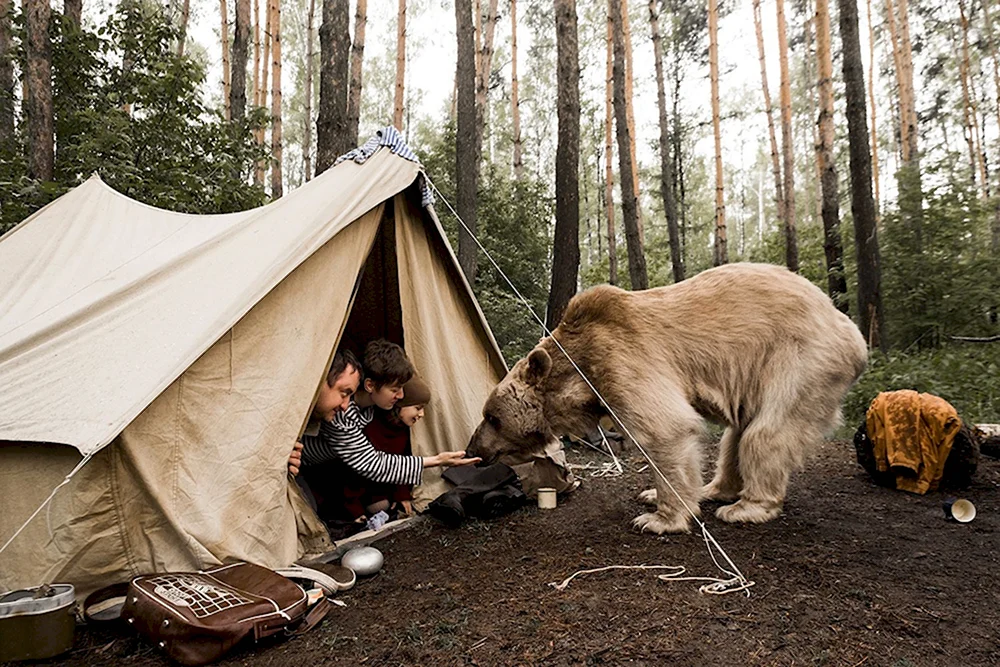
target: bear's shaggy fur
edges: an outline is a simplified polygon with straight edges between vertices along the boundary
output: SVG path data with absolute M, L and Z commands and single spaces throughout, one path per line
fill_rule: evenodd
M 684 503 L 697 513 L 701 498 L 733 502 L 718 509 L 717 517 L 728 522 L 765 522 L 780 514 L 791 470 L 802 465 L 803 451 L 839 423 L 841 400 L 867 364 L 867 346 L 857 327 L 815 285 L 779 266 L 736 263 L 709 270 L 676 285 L 632 293 L 610 286 L 598 286 L 575 296 L 559 326 L 505 376 L 484 404 L 484 417 L 466 451 L 489 461 L 506 452 L 539 449 L 557 435 L 589 432 L 607 411 L 551 339 L 557 339 L 648 452 L 683 500 L 683 505 L 657 475 L 656 488 L 642 493 L 639 500 L 656 505 L 656 511 L 638 516 L 633 525 L 655 533 L 688 532 L 690 519 Z M 713 480 L 703 487 L 700 462 L 705 418 L 725 425 Z

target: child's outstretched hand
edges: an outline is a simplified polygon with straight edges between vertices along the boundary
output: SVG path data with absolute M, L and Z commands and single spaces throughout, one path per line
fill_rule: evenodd
M 438 465 L 444 467 L 451 467 L 469 465 L 473 465 L 480 462 L 482 459 L 478 457 L 470 458 L 466 458 L 464 449 L 459 451 L 443 452 L 432 457 L 435 461 L 433 465 Z
M 288 470 L 293 476 L 297 476 L 300 470 L 303 445 L 301 442 L 296 442 L 293 447 L 288 460 Z

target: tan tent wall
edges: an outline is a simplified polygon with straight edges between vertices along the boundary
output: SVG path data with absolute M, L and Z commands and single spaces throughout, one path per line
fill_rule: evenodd
M 483 403 L 506 370 L 495 342 L 467 288 L 449 248 L 443 244 L 444 233 L 435 219 L 404 194 L 395 196 L 396 241 L 403 326 L 407 354 L 432 388 L 434 394 L 424 419 L 414 427 L 411 437 L 413 453 L 424 456 L 465 447 L 480 420 Z M 414 503 L 419 510 L 448 488 L 438 468 L 425 470 L 422 484 L 414 489 Z
M 214 565 L 226 559 L 242 559 L 273 567 L 289 564 L 307 552 L 318 553 L 330 546 L 325 530 L 306 506 L 286 475 L 287 456 L 309 408 L 347 314 L 355 282 L 374 239 L 385 206 L 380 205 L 334 237 L 282 281 L 139 415 L 112 445 L 97 453 L 0 557 L 0 588 L 13 588 L 45 581 L 71 581 L 83 592 L 142 572 L 187 570 Z M 8 444 L 0 448 L 0 483 L 6 507 L 0 514 L 0 535 L 7 538 L 81 458 L 69 447 Z

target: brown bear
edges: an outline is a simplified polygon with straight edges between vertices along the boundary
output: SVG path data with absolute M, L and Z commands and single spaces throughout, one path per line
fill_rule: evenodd
M 684 504 L 697 514 L 699 499 L 733 502 L 718 509 L 715 515 L 727 522 L 765 522 L 780 515 L 790 473 L 802 464 L 804 450 L 839 424 L 841 399 L 867 366 L 867 346 L 857 327 L 814 284 L 780 266 L 743 263 L 714 268 L 675 285 L 631 293 L 612 286 L 597 286 L 573 297 L 559 326 L 513 367 L 488 398 L 483 409 L 484 418 L 472 437 L 466 453 L 490 461 L 507 452 L 540 449 L 557 436 L 591 431 L 607 411 L 553 341 L 557 339 L 647 451 L 684 503 L 656 475 L 656 488 L 640 493 L 640 500 L 656 507 L 656 511 L 636 517 L 633 526 L 659 534 L 689 531 L 690 516 Z M 702 487 L 701 456 L 705 419 L 725 425 L 713 480 Z

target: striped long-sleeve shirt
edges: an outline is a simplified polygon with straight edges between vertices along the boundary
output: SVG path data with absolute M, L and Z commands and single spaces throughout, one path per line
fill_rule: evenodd
M 340 460 L 361 476 L 378 483 L 417 485 L 422 481 L 423 461 L 420 456 L 397 455 L 376 450 L 362 430 L 374 417 L 374 407 L 361 408 L 352 400 L 346 411 L 336 413 L 333 420 L 321 422 L 318 436 L 303 435 L 302 465 L 312 465 L 336 459 Z

